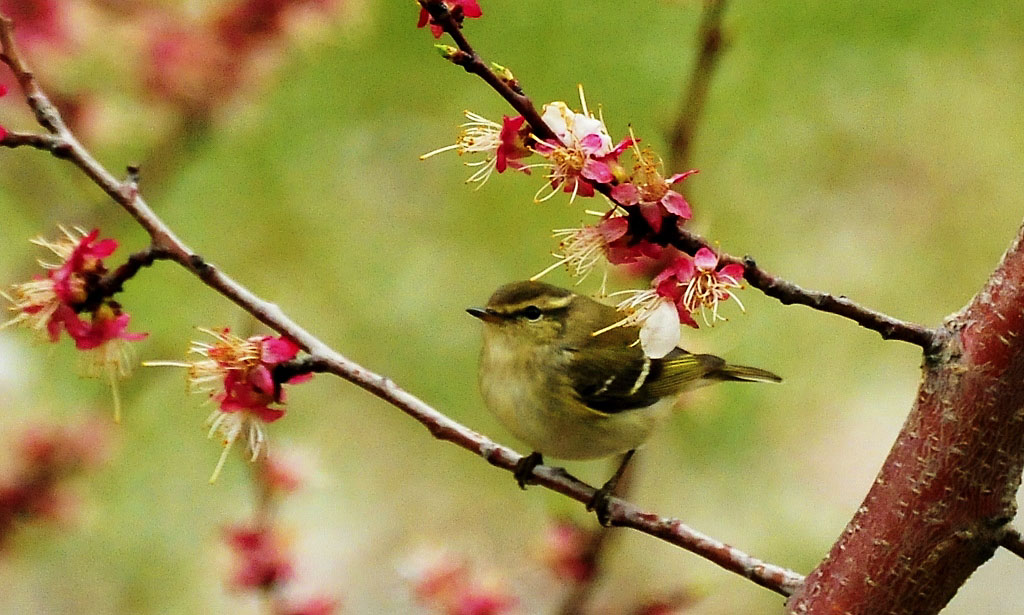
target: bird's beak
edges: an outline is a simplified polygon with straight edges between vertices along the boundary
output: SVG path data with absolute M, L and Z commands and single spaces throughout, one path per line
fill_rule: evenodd
M 466 311 L 471 315 L 482 320 L 487 323 L 495 323 L 502 319 L 495 313 L 484 308 L 474 307 L 469 307 Z

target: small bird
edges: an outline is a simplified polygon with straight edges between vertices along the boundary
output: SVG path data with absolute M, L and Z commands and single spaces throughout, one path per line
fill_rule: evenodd
M 761 382 L 782 382 L 780 377 L 766 370 L 729 364 L 715 355 L 690 353 L 678 347 L 662 358 L 647 358 L 638 342 L 639 329 L 634 326 L 610 327 L 625 316 L 613 307 L 561 288 L 533 280 L 508 283 L 493 293 L 485 307 L 467 308 L 468 313 L 484 321 L 483 346 L 479 375 L 482 394 L 487 406 L 511 433 L 534 449 L 532 454 L 521 459 L 514 475 L 523 489 L 545 454 L 559 459 L 592 459 L 625 454 L 617 473 L 598 492 L 588 509 L 596 508 L 603 524 L 607 522 L 607 501 L 632 454 L 671 413 L 680 393 L 720 381 Z

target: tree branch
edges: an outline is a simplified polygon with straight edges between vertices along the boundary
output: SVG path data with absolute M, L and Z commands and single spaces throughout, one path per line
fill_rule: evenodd
M 463 34 L 459 24 L 451 14 L 443 0 L 418 0 L 419 4 L 430 14 L 435 23 L 441 25 L 445 32 L 449 34 L 458 47 L 465 54 L 455 62 L 469 73 L 479 76 L 500 95 L 522 116 L 531 127 L 535 136 L 540 140 L 551 139 L 557 140 L 556 136 L 542 119 L 531 99 L 518 88 L 514 88 L 494 72 L 475 51 Z
M 10 20 L 0 16 L 0 43 L 4 47 L 1 59 L 13 69 L 39 122 L 53 136 L 46 139 L 17 137 L 9 146 L 45 144 L 45 149 L 76 166 L 138 222 L 152 238 L 152 252 L 177 263 L 267 326 L 297 343 L 311 357 L 288 367 L 297 373 L 314 371 L 334 374 L 360 387 L 401 410 L 425 426 L 435 438 L 451 442 L 480 456 L 496 467 L 513 472 L 521 455 L 458 423 L 401 388 L 387 377 L 375 373 L 341 355 L 292 320 L 277 306 L 260 298 L 209 263 L 180 240 L 146 203 L 137 187 L 137 169 L 130 168 L 128 180 L 120 181 L 96 160 L 73 135 L 20 59 L 12 42 Z M 680 521 L 644 511 L 618 498 L 612 498 L 609 507 L 611 523 L 646 533 L 693 552 L 726 569 L 746 577 L 758 584 L 783 595 L 791 595 L 803 581 L 802 576 L 790 570 L 764 562 L 688 527 Z M 589 503 L 597 490 L 558 468 L 539 466 L 534 473 L 534 482 L 583 503 Z M 7 145 L 10 137 L 0 144 Z
M 785 304 L 798 303 L 819 311 L 830 313 L 852 320 L 863 327 L 876 331 L 884 338 L 909 342 L 919 346 L 927 353 L 932 353 L 943 338 L 941 331 L 897 319 L 863 306 L 845 297 L 836 297 L 821 291 L 808 290 L 770 274 L 757 266 L 752 257 L 740 258 L 720 252 L 703 237 L 672 224 L 665 224 L 657 237 L 664 245 L 672 245 L 693 256 L 701 247 L 708 247 L 719 254 L 720 262 L 744 264 L 746 280 L 754 287 Z M 524 117 L 535 135 L 542 139 L 554 137 L 551 130 L 544 122 L 529 98 L 513 89 L 488 68 L 466 39 L 459 26 L 441 0 L 417 0 L 452 38 L 466 56 L 456 61 L 469 72 L 478 75 Z M 607 197 L 610 189 L 606 183 L 593 186 Z
M 1009 524 L 1016 512 L 1016 496 L 1024 469 L 1024 275 L 1024 225 L 986 284 L 966 308 L 946 320 L 947 338 L 926 366 L 915 404 L 868 495 L 823 563 L 809 576 L 804 587 L 788 602 L 790 614 L 934 614 L 944 607 L 970 574 L 1002 545 L 1013 550 L 1020 546 Z
M 583 615 L 600 576 L 603 555 L 612 536 L 611 528 L 600 526 L 589 530 L 579 556 L 580 560 L 588 572 L 587 576 L 574 584 L 556 612 L 560 615 Z M 634 482 L 638 460 L 634 459 L 621 476 L 614 490 L 614 495 L 623 499 L 627 498 Z M 617 456 L 613 461 L 611 471 L 615 471 L 622 460 Z
M 697 34 L 698 44 L 698 52 L 686 91 L 675 123 L 669 134 L 669 167 L 676 169 L 691 168 L 689 158 L 699 120 L 706 102 L 711 82 L 717 63 L 726 44 L 722 28 L 722 19 L 726 5 L 726 0 L 706 0 Z
M 4 138 L 0 142 L 0 146 L 12 148 L 23 147 L 29 147 L 49 152 L 59 158 L 66 158 L 67 152 L 64 141 L 50 134 L 26 133 L 12 131 L 8 131 Z
M 1006 531 L 999 544 L 1002 547 L 1013 553 L 1019 557 L 1024 558 L 1024 540 L 1018 530 L 1014 528 L 1011 528 Z

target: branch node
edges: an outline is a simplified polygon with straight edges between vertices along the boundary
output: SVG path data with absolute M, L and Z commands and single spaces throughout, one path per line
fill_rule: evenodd
M 52 146 L 50 150 L 53 156 L 59 159 L 66 160 L 72 159 L 74 154 L 72 146 L 68 143 L 64 141 L 60 141 Z
M 188 256 L 188 262 L 191 269 L 199 276 L 204 279 L 213 273 L 214 267 L 206 262 L 200 254 L 192 254 Z

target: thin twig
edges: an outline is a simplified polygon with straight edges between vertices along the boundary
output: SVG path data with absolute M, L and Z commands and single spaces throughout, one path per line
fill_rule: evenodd
M 432 19 L 448 33 L 464 55 L 456 63 L 470 73 L 479 76 L 510 104 L 529 124 L 535 136 L 540 140 L 553 139 L 557 141 L 557 137 L 544 121 L 529 97 L 522 93 L 521 89 L 514 88 L 496 74 L 475 51 L 463 34 L 457 22 L 448 9 L 443 0 L 418 0 L 421 6 L 430 13 Z
M 701 115 L 707 99 L 715 69 L 726 44 L 722 28 L 722 18 L 725 10 L 726 0 L 706 0 L 697 34 L 698 51 L 686 90 L 682 100 L 676 121 L 669 135 L 669 169 L 685 169 L 691 166 L 689 159 L 692 152 L 692 146 Z
M 825 292 L 806 289 L 770 274 L 757 266 L 751 257 L 740 258 L 724 253 L 718 253 L 722 263 L 736 263 L 744 265 L 746 279 L 755 288 L 785 304 L 797 303 L 852 320 L 863 327 L 878 332 L 883 338 L 904 341 L 917 345 L 930 354 L 940 347 L 945 338 L 942 331 L 891 317 L 881 312 L 864 307 L 845 297 L 837 297 Z M 536 136 L 543 138 L 551 133 L 528 97 L 513 90 L 491 71 L 467 41 L 458 24 L 440 0 L 418 0 L 422 5 L 468 57 L 458 62 L 470 72 L 479 75 L 524 117 Z M 691 255 L 702 247 L 715 248 L 705 238 L 672 224 L 666 224 L 656 238 L 664 245 L 672 245 Z M 608 196 L 610 189 L 608 184 L 595 184 L 595 189 Z
M 41 125 L 54 135 L 59 142 L 48 148 L 51 152 L 59 151 L 136 220 L 150 235 L 153 249 L 191 272 L 206 284 L 272 329 L 290 338 L 311 356 L 300 364 L 299 370 L 332 373 L 364 389 L 401 410 L 421 423 L 438 439 L 451 442 L 482 457 L 493 465 L 512 472 L 522 456 L 451 419 L 401 388 L 387 377 L 373 372 L 341 355 L 288 317 L 278 306 L 262 299 L 209 263 L 180 240 L 146 203 L 138 190 L 135 169 L 129 169 L 129 178 L 122 182 L 100 164 L 70 132 L 59 113 L 42 91 L 18 56 L 10 36 L 11 20 L 0 17 L 0 42 L 3 46 L 3 59 L 15 72 Z M 800 586 L 804 577 L 788 569 L 764 562 L 688 527 L 680 521 L 644 511 L 618 498 L 611 498 L 609 506 L 610 520 L 613 525 L 633 528 L 684 548 L 782 595 L 790 595 Z M 534 482 L 585 504 L 591 502 L 596 490 L 560 469 L 541 466 L 534 471 Z
M 0 141 L 0 145 L 11 148 L 24 147 L 30 147 L 49 152 L 58 157 L 66 157 L 66 153 L 64 149 L 64 143 L 61 139 L 49 134 L 27 133 L 8 131 L 5 137 Z
M 93 310 L 101 304 L 106 299 L 122 292 L 124 284 L 138 273 L 142 268 L 151 266 L 157 259 L 166 258 L 163 252 L 150 246 L 143 250 L 130 255 L 126 262 L 113 271 L 104 276 L 97 284 L 91 285 L 89 294 L 81 304 L 76 304 L 76 308 L 83 312 L 88 312 Z
M 773 275 L 760 267 L 751 256 L 739 258 L 726 253 L 719 253 L 719 262 L 741 264 L 744 268 L 744 278 L 755 288 L 786 305 L 799 304 L 847 318 L 867 329 L 878 332 L 883 338 L 908 342 L 921 347 L 928 356 L 941 348 L 948 334 L 944 328 L 934 329 L 915 323 L 899 320 L 883 313 L 860 305 L 844 296 L 835 296 L 825 292 L 807 289 Z M 666 225 L 662 233 L 667 242 L 686 252 L 692 254 L 703 247 L 716 250 L 704 237 L 672 225 Z

